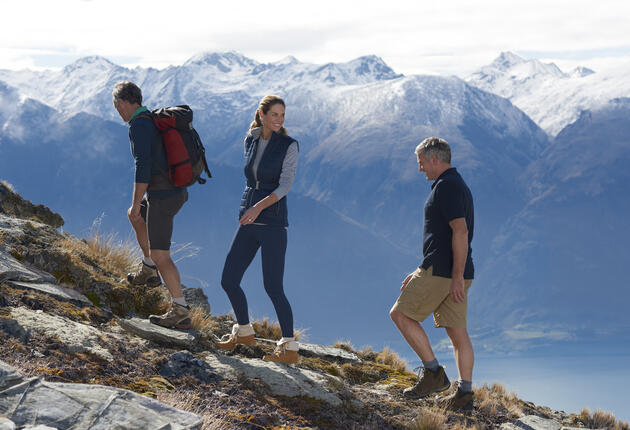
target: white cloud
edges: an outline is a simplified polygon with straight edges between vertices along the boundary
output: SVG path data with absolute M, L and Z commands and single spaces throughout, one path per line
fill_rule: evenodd
M 545 58 L 563 60 L 557 53 L 576 52 L 573 63 L 595 68 L 592 64 L 603 61 L 597 52 L 609 50 L 613 59 L 628 57 L 630 3 L 616 0 L 586 1 L 499 0 L 420 2 L 413 0 L 346 2 L 335 0 L 308 2 L 281 0 L 270 2 L 244 0 L 225 2 L 187 1 L 174 6 L 171 1 L 67 0 L 59 2 L 24 0 L 3 5 L 3 25 L 0 29 L 0 68 L 12 68 L 66 64 L 80 56 L 96 54 L 126 60 L 123 64 L 161 67 L 181 63 L 198 52 L 236 50 L 260 61 L 274 61 L 289 55 L 311 62 L 347 61 L 360 55 L 375 54 L 384 58 L 396 71 L 404 73 L 432 73 L 464 75 L 493 59 L 501 51 L 536 52 Z

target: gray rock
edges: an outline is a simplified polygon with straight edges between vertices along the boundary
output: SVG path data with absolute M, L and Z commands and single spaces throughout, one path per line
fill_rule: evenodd
M 0 317 L 0 329 L 10 336 L 19 339 L 23 343 L 27 343 L 30 336 L 30 332 L 23 327 L 15 320 L 8 318 Z
M 520 418 L 512 424 L 518 429 L 533 430 L 561 430 L 562 425 L 555 421 L 533 415 L 529 415 Z
M 192 307 L 199 307 L 203 309 L 207 314 L 210 314 L 211 308 L 207 297 L 201 288 L 190 288 L 182 285 L 182 291 L 187 303 Z
M 40 310 L 36 311 L 31 310 L 24 307 L 11 308 L 11 317 L 17 321 L 24 329 L 40 332 L 50 337 L 57 337 L 60 341 L 66 345 L 71 352 L 89 352 L 109 361 L 113 361 L 113 357 L 105 345 L 115 339 L 117 335 L 109 334 L 89 325 L 78 323 L 64 317 L 46 314 Z
M 299 354 L 306 357 L 310 357 L 321 358 L 328 361 L 335 361 L 339 363 L 345 363 L 350 362 L 357 363 L 361 363 L 362 361 L 357 355 L 340 348 L 329 346 L 321 346 L 321 345 L 299 342 Z M 267 339 L 257 338 L 256 341 L 271 343 L 276 343 L 276 341 Z
M 193 354 L 188 351 L 181 351 L 171 355 L 163 365 L 160 370 L 160 374 L 165 377 L 174 377 L 191 376 L 203 383 L 208 383 L 216 381 L 220 379 L 219 375 L 215 373 L 209 364 L 196 358 Z
M 511 423 L 503 423 L 499 428 L 499 430 L 520 430 L 521 428 Z
M 258 378 L 267 385 L 273 394 L 290 397 L 305 396 L 324 401 L 334 406 L 339 406 L 343 401 L 332 391 L 331 385 L 342 385 L 340 378 L 313 371 L 265 361 L 258 359 L 242 359 L 209 353 L 204 359 L 218 374 L 226 378 L 233 379 L 240 377 L 252 379 Z
M 145 339 L 169 346 L 191 347 L 197 343 L 199 336 L 199 332 L 194 330 L 185 331 L 169 329 L 152 324 L 146 319 L 134 318 L 128 319 L 117 319 L 118 324 L 127 331 Z
M 76 290 L 59 286 L 51 283 L 39 283 L 15 281 L 7 281 L 8 284 L 13 287 L 21 289 L 32 289 L 53 296 L 58 299 L 79 304 L 83 306 L 87 305 L 92 306 L 92 304 L 88 298 Z
M 0 392 L 0 412 L 15 423 L 19 427 L 26 426 L 47 425 L 60 430 L 71 429 L 102 430 L 116 428 L 123 428 L 127 430 L 162 429 L 200 429 L 203 421 L 199 416 L 179 410 L 138 394 L 125 390 L 97 385 L 55 383 L 47 382 L 39 378 L 34 378 Z
M 15 424 L 10 420 L 6 418 L 2 417 L 0 417 L 0 430 L 15 430 Z
M 56 283 L 56 279 L 51 275 L 34 268 L 30 268 L 25 265 L 6 252 L 0 250 L 0 281 L 16 281 L 52 283 L 52 284 Z
M 23 375 L 15 369 L 4 362 L 0 360 L 0 390 L 4 390 L 4 389 L 12 386 L 21 383 L 24 379 Z
M 30 426 L 32 425 L 28 425 L 24 427 L 23 426 L 21 430 L 58 430 L 57 427 L 52 427 L 45 425 L 38 425 Z

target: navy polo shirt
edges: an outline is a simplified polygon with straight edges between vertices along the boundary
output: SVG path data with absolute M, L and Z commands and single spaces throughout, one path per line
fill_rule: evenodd
M 458 218 L 464 218 L 466 222 L 468 231 L 468 253 L 464 273 L 464 279 L 473 279 L 474 273 L 471 244 L 473 236 L 474 222 L 474 209 L 471 191 L 455 168 L 449 168 L 441 174 L 431 186 L 432 190 L 426 201 L 424 209 L 423 254 L 424 258 L 421 267 L 427 269 L 433 265 L 433 276 L 452 278 L 453 255 L 452 246 L 452 230 L 449 224 L 451 220 Z

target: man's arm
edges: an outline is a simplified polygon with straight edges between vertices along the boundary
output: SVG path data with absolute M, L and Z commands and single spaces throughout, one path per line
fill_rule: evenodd
M 450 290 L 451 297 L 455 303 L 460 303 L 464 301 L 465 297 L 465 290 L 464 273 L 466 261 L 468 253 L 468 231 L 465 218 L 461 217 L 449 221 L 449 225 L 452 230 L 452 240 L 453 260 L 451 289 Z
M 141 203 L 144 195 L 148 187 L 148 183 L 141 183 L 135 182 L 134 187 L 132 205 L 129 209 L 128 212 L 129 217 L 133 219 L 133 220 L 137 220 L 141 217 L 140 212 Z

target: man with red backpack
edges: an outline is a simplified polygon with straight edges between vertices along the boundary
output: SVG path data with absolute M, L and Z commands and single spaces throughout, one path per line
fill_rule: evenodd
M 183 329 L 190 329 L 190 309 L 183 296 L 179 272 L 170 256 L 170 248 L 174 217 L 188 199 L 188 193 L 185 186 L 179 187 L 174 186 L 166 173 L 170 169 L 161 134 L 154 122 L 153 113 L 143 106 L 141 89 L 132 82 L 124 81 L 116 84 L 113 90 L 113 103 L 121 118 L 129 124 L 129 136 L 132 154 L 135 161 L 135 177 L 132 204 L 128 211 L 128 217 L 135 232 L 136 238 L 144 256 L 137 272 L 128 274 L 127 279 L 132 285 L 144 285 L 155 286 L 160 285 L 160 273 L 172 297 L 172 301 L 169 311 L 163 315 L 152 315 L 148 318 L 152 323 L 165 327 Z

